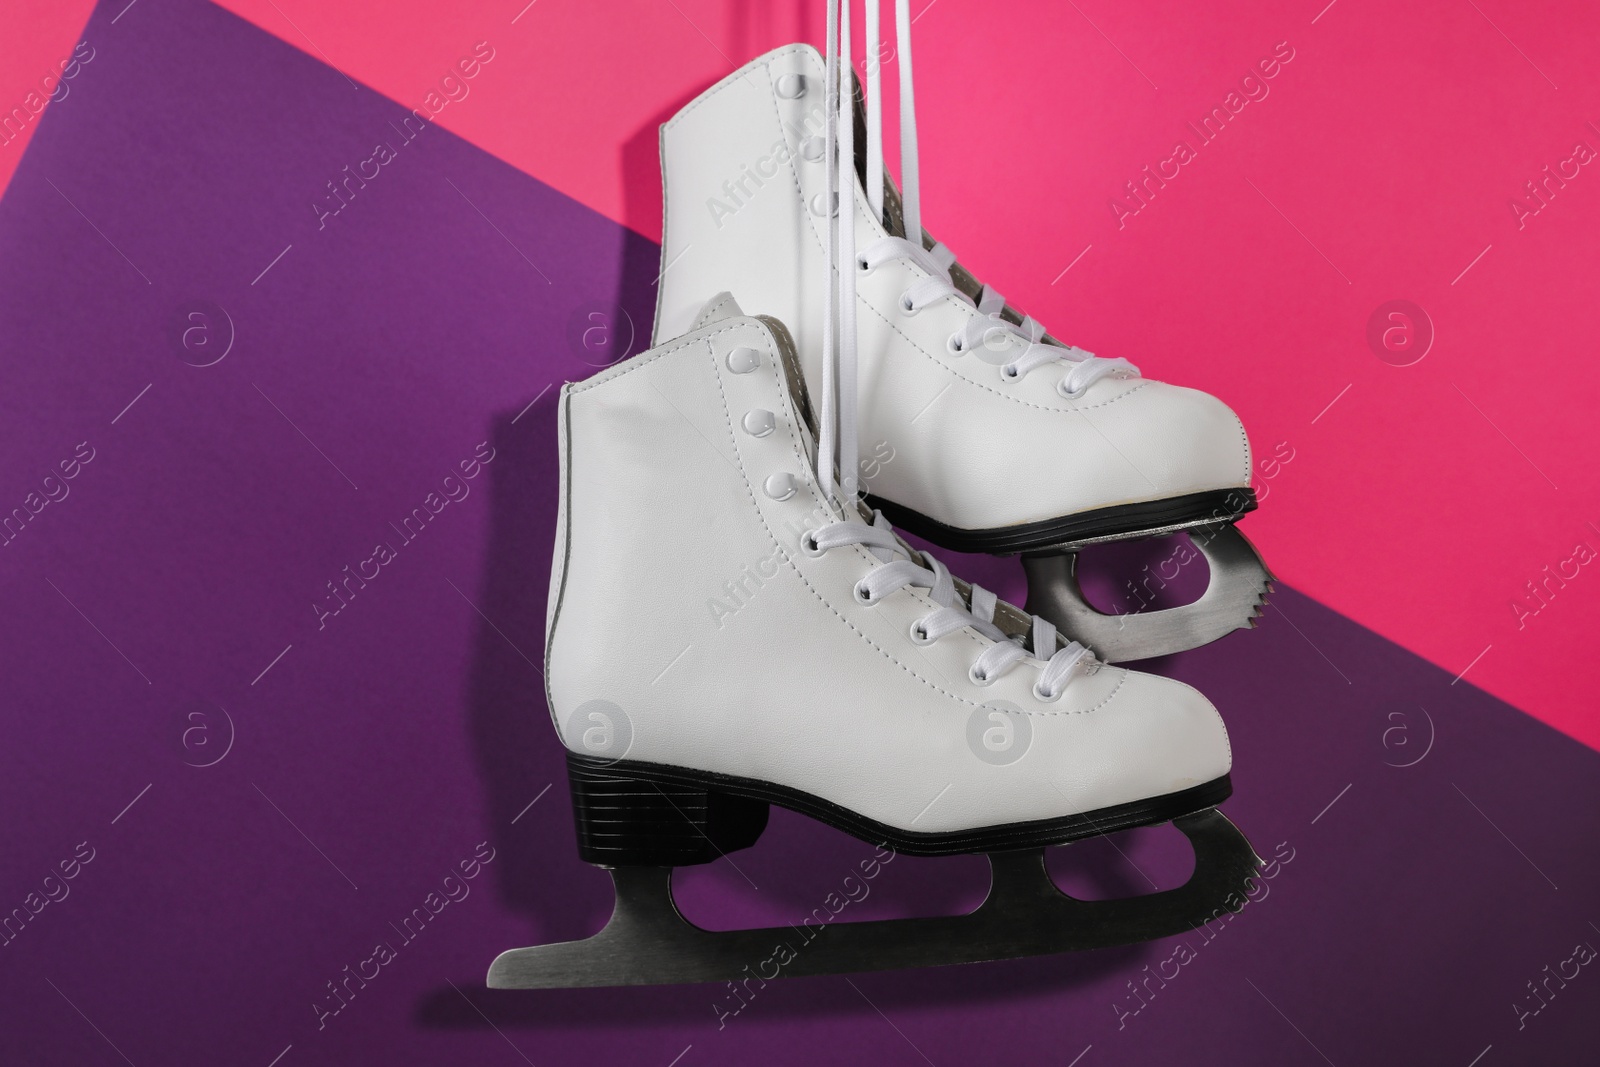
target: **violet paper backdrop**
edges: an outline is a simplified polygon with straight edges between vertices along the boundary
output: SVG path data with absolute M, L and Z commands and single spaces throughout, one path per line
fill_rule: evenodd
M 5 359 L 0 512 L 25 511 L 0 548 L 1 755 L 0 912 L 11 915 L 0 956 L 6 1063 L 164 1063 L 968 1063 L 1574 1063 L 1590 1057 L 1599 980 L 1575 961 L 1600 940 L 1597 754 L 1281 586 L 1261 628 L 1154 665 L 1203 689 L 1229 718 L 1237 794 L 1224 808 L 1276 865 L 1266 893 L 1236 918 L 1186 938 L 1074 957 L 780 982 L 738 999 L 716 987 L 510 993 L 483 989 L 485 967 L 500 949 L 591 933 L 610 911 L 609 879 L 575 859 L 560 751 L 544 705 L 540 664 L 556 489 L 554 402 L 558 385 L 643 344 L 653 304 L 658 248 L 436 127 L 406 127 L 407 111 L 212 5 L 174 0 L 112 25 L 118 4 L 98 9 L 85 34 L 99 50 L 67 100 L 49 110 L 0 205 L 0 358 Z M 709 926 L 795 921 L 819 905 L 871 848 L 781 811 L 756 849 L 681 877 L 684 908 Z M 1053 853 L 1062 884 L 1113 894 L 1183 879 L 1187 852 L 1166 827 Z M 895 859 L 852 919 L 970 907 L 982 896 L 983 861 Z M 380 153 L 389 158 L 323 219 L 306 208 Z M 966 560 L 965 569 L 1018 596 L 1015 563 Z

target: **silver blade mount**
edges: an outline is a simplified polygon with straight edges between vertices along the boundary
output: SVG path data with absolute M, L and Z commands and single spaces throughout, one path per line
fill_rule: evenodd
M 1065 895 L 1047 875 L 1042 848 L 988 854 L 992 877 L 989 895 L 975 911 L 961 916 L 880 920 L 709 932 L 684 919 L 671 897 L 670 867 L 620 867 L 611 869 L 616 891 L 616 910 L 603 930 L 585 940 L 507 950 L 493 961 L 486 984 L 491 988 L 522 989 L 699 983 L 925 967 L 1035 956 L 1130 944 L 1191 931 L 1225 913 L 1240 910 L 1261 863 L 1246 838 L 1215 808 L 1172 820 L 1191 842 L 1197 862 L 1189 881 L 1181 887 L 1140 897 L 1085 902 Z
M 1187 531 L 1209 566 L 1210 578 L 1204 594 L 1192 603 L 1172 608 L 1123 614 L 1105 614 L 1090 605 L 1084 597 L 1076 574 L 1077 554 L 1029 555 L 1022 559 L 1028 582 L 1027 611 L 1051 621 L 1066 635 L 1093 650 L 1096 655 L 1109 662 L 1129 662 L 1188 650 L 1213 642 L 1236 629 L 1254 627 L 1271 590 L 1273 577 L 1252 544 L 1230 523 L 1196 527 Z

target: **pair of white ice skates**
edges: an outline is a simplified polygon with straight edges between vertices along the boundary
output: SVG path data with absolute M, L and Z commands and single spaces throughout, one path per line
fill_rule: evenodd
M 506 951 L 490 969 L 491 987 L 550 987 L 731 980 L 760 960 L 785 976 L 967 962 L 1123 944 L 1185 931 L 1240 905 L 1259 860 L 1215 806 L 1230 794 L 1230 750 L 1221 717 L 1205 698 L 1184 684 L 1106 664 L 1200 645 L 1254 619 L 1270 577 L 1231 523 L 1251 507 L 1249 444 L 1236 416 L 1212 396 L 1143 379 L 1131 365 L 1063 346 L 966 273 L 917 222 L 914 123 L 902 123 L 904 198 L 883 178 L 878 123 L 869 118 L 865 152 L 858 154 L 853 110 L 826 92 L 838 63 L 798 44 L 757 59 L 692 102 L 661 131 L 667 217 L 654 348 L 563 390 L 560 402 L 561 499 L 547 622 L 547 698 L 567 755 L 582 858 L 611 868 L 619 899 L 611 923 L 590 940 Z M 994 877 L 989 899 L 968 916 L 711 933 L 688 924 L 670 901 L 670 870 L 753 845 L 773 802 L 907 855 L 988 852 Z M 1146 616 L 1102 616 L 1085 603 L 1072 575 L 1077 546 L 1191 529 L 1213 572 L 1201 602 Z M 1043 847 L 1172 820 L 1196 847 L 1196 871 L 1184 887 L 1139 898 L 1082 903 L 1058 891 L 1044 870 Z M 889 519 L 950 549 L 1024 554 L 1032 616 L 961 580 L 893 533 Z M 887 442 L 893 461 L 858 464 L 860 441 Z M 901 15 L 902 100 L 909 99 L 908 21 Z

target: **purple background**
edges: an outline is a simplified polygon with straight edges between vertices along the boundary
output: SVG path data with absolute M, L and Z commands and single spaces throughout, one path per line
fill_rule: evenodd
M 597 312 L 643 340 L 653 305 L 657 247 L 436 127 L 401 146 L 401 108 L 211 5 L 175 0 L 114 25 L 103 7 L 85 32 L 99 52 L 64 103 L 50 109 L 0 206 L 0 359 L 4 359 L 0 515 L 20 505 L 82 441 L 95 456 L 0 552 L 1 914 L 20 908 L 82 841 L 95 856 L 0 952 L 4 1063 L 59 1064 L 633 1063 L 1443 1063 L 1571 1063 L 1591 1060 L 1600 978 L 1583 971 L 1518 1029 L 1526 982 L 1600 938 L 1600 756 L 1282 587 L 1259 629 L 1155 665 L 1202 688 L 1229 718 L 1237 794 L 1224 808 L 1264 854 L 1293 849 L 1264 898 L 1227 925 L 1145 1008 L 1117 1024 L 1129 981 L 1174 953 L 1175 941 L 1073 957 L 775 983 L 719 1031 L 714 987 L 521 993 L 484 990 L 486 965 L 500 949 L 588 934 L 610 911 L 609 879 L 575 859 L 564 777 L 538 674 L 555 499 L 554 385 L 592 371 L 578 336 Z M 870 849 L 801 818 L 780 812 L 756 849 L 681 876 L 683 907 L 710 926 L 786 921 L 810 911 Z M 1054 853 L 1063 884 L 1120 893 L 1183 879 L 1187 853 L 1165 827 Z M 893 861 L 859 917 L 925 913 L 976 903 L 985 865 L 971 858 Z M 483 442 L 495 458 L 409 545 L 391 530 Z M 496 857 L 412 942 L 394 929 L 482 841 Z M 311 204 L 382 140 L 398 155 L 320 230 Z M 399 556 L 320 629 L 313 605 L 381 540 Z M 315 1004 L 382 940 L 398 957 L 320 1030 Z M 1015 562 L 962 560 L 966 572 L 1020 597 Z M 218 306 L 189 345 L 178 339 L 197 300 Z

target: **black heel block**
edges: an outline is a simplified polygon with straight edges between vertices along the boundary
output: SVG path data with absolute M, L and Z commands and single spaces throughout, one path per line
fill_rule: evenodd
M 711 862 L 726 853 L 753 846 L 767 824 L 770 804 L 724 792 L 693 779 L 691 771 L 633 763 L 617 764 L 568 751 L 568 768 L 580 858 L 600 866 L 686 866 Z

